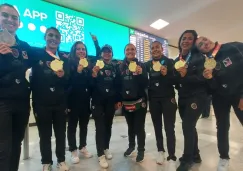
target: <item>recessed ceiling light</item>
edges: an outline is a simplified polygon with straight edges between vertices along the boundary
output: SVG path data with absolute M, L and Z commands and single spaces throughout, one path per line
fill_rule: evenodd
M 160 19 L 156 21 L 149 26 L 152 27 L 158 30 L 159 30 L 167 26 L 168 24 L 169 26 L 169 23 L 161 19 Z

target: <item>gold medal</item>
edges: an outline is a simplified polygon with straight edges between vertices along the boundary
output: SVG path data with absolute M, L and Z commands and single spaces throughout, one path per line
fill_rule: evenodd
M 132 72 L 136 72 L 137 65 L 136 62 L 132 61 L 131 61 L 129 65 L 129 70 Z
M 5 43 L 10 46 L 10 47 L 15 45 L 16 44 L 16 40 L 14 36 L 9 33 L 5 28 L 4 30 L 0 32 L 0 41 L 1 43 Z
M 161 65 L 159 61 L 155 61 L 157 62 L 153 62 L 153 70 L 157 72 L 160 71 L 162 65 Z
M 103 61 L 101 60 L 97 60 L 96 65 L 97 66 L 101 69 L 103 69 L 105 65 Z
M 82 58 L 81 60 L 80 58 L 79 64 L 83 66 L 85 69 L 88 65 L 88 63 L 87 58 Z
M 54 60 L 50 63 L 50 65 L 51 69 L 56 72 L 60 70 L 63 70 L 63 61 L 61 61 L 56 59 Z
M 217 64 L 216 60 L 213 58 L 207 58 L 206 56 L 206 62 L 205 60 L 204 66 L 206 69 L 210 69 L 210 70 L 215 68 Z
M 176 68 L 174 69 L 178 69 L 184 67 L 186 63 L 184 60 L 180 60 L 176 62 L 174 67 Z

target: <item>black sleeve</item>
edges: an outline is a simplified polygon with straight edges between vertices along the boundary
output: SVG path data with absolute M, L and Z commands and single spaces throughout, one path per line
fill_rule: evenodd
M 101 49 L 99 45 L 98 40 L 94 41 L 94 43 L 96 51 L 96 58 L 98 59 L 100 56 Z
M 139 65 L 141 66 L 142 70 L 142 74 L 136 75 L 134 76 L 136 81 L 137 82 L 140 87 L 141 85 L 141 88 L 146 89 L 148 86 L 148 76 L 145 64 L 141 63 Z

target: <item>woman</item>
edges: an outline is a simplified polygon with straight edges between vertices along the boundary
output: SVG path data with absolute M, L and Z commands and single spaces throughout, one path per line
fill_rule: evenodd
M 198 143 L 198 137 L 196 129 L 196 125 L 199 118 L 201 114 L 204 109 L 204 105 L 205 99 L 207 95 L 207 87 L 204 79 L 202 75 L 204 57 L 195 50 L 194 51 L 193 45 L 197 38 L 197 33 L 193 30 L 186 30 L 181 36 L 179 40 L 179 49 L 180 55 L 175 61 L 175 67 L 177 71 L 178 75 L 177 81 L 178 85 L 176 88 L 178 89 L 179 97 L 178 106 L 179 104 L 179 111 L 182 121 L 182 126 L 184 137 L 184 154 L 180 159 L 181 163 L 177 170 L 178 171 L 189 171 L 192 162 L 199 163 L 201 162 L 201 158 L 199 154 Z
M 96 64 L 92 70 L 92 91 L 92 115 L 94 119 L 95 123 L 96 131 L 96 144 L 99 162 L 99 163 L 102 168 L 106 168 L 109 166 L 106 159 L 110 160 L 112 159 L 112 155 L 109 150 L 110 138 L 111 138 L 112 126 L 115 110 L 115 105 L 119 100 L 118 92 L 117 75 L 116 65 L 112 62 L 112 58 L 113 54 L 112 48 L 110 45 L 106 45 L 101 48 L 101 54 L 102 60 L 98 60 Z
M 170 59 L 163 55 L 163 48 L 161 43 L 157 41 L 152 43 L 151 48 L 152 60 L 147 62 L 146 65 L 147 71 L 149 75 L 149 87 L 148 91 L 149 101 L 149 107 L 154 127 L 157 144 L 158 151 L 158 155 L 156 160 L 157 164 L 163 165 L 165 158 L 165 151 L 163 142 L 162 125 L 162 114 L 164 119 L 164 125 L 167 138 L 167 147 L 169 155 L 167 159 L 170 163 L 167 167 L 175 168 L 176 161 L 175 150 L 176 139 L 174 130 L 175 128 L 176 115 L 177 105 L 175 98 L 175 93 L 172 79 L 174 75 L 173 68 L 174 70 L 174 63 L 173 59 Z
M 122 64 L 120 64 L 119 69 L 120 90 L 123 106 L 123 112 L 125 116 L 127 122 L 128 128 L 129 143 L 129 147 L 124 154 L 126 157 L 131 155 L 135 149 L 135 136 L 137 136 L 138 148 L 137 147 L 138 153 L 136 158 L 136 162 L 141 162 L 144 160 L 145 142 L 145 121 L 147 110 L 147 98 L 145 90 L 148 84 L 148 78 L 146 70 L 145 65 L 141 63 L 135 58 L 136 52 L 136 48 L 133 44 L 129 44 L 125 46 L 125 58 Z
M 5 30 L 6 34 L 4 35 L 10 37 L 11 42 L 5 42 L 5 43 L 1 41 L 0 46 L 0 114 L 0 166 L 1 170 L 8 171 L 18 171 L 19 162 L 21 151 L 21 142 L 23 141 L 26 128 L 29 120 L 30 108 L 30 91 L 29 84 L 25 78 L 25 74 L 29 67 L 29 58 L 31 58 L 30 47 L 26 42 L 22 41 L 17 37 L 16 32 L 18 29 L 20 23 L 20 19 L 19 14 L 13 6 L 9 4 L 0 4 L 0 27 Z
M 229 153 L 229 139 L 230 119 L 231 107 L 233 107 L 235 113 L 241 124 L 243 125 L 243 78 L 242 80 L 243 68 L 242 66 L 243 62 L 243 55 L 242 51 L 243 47 L 243 43 L 239 42 L 231 42 L 223 44 L 217 43 L 219 42 L 214 42 L 209 39 L 205 37 L 201 37 L 196 40 L 196 45 L 199 50 L 210 58 L 217 62 L 215 68 L 206 68 L 203 73 L 204 77 L 207 79 L 212 91 L 212 102 L 215 115 L 217 123 L 217 133 L 218 149 L 220 154 L 220 158 L 218 164 L 218 171 L 228 171 L 229 167 L 229 162 L 230 158 Z
M 79 139 L 80 137 L 79 150 L 80 154 L 87 158 L 91 158 L 92 154 L 88 152 L 86 148 L 87 130 L 88 125 L 90 116 L 90 98 L 91 92 L 90 88 L 91 76 L 91 70 L 88 65 L 88 63 L 80 64 L 80 60 L 87 60 L 87 49 L 83 42 L 78 41 L 72 46 L 70 54 L 70 63 L 71 69 L 69 85 L 70 85 L 69 89 L 68 105 L 68 109 L 70 109 L 68 125 L 68 135 L 69 149 L 71 153 L 71 161 L 75 164 L 79 162 L 79 160 L 76 142 L 76 132 L 78 121 L 79 123 Z
M 38 62 L 34 63 L 32 69 L 32 76 L 31 81 L 32 91 L 32 95 L 36 120 L 39 132 L 40 140 L 40 148 L 42 159 L 43 171 L 48 171 L 52 170 L 51 165 L 53 164 L 52 157 L 51 141 L 52 133 L 52 126 L 53 126 L 56 139 L 56 153 L 58 162 L 57 167 L 61 170 L 67 171 L 69 169 L 65 162 L 65 142 L 66 120 L 66 88 L 68 81 L 68 73 L 69 71 L 68 60 L 64 54 L 58 52 L 58 46 L 60 45 L 61 37 L 60 32 L 56 28 L 52 27 L 47 29 L 44 37 L 46 42 L 46 47 L 36 52 L 35 58 Z

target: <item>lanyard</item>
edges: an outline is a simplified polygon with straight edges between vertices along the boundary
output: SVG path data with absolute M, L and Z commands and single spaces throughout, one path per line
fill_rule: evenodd
M 214 49 L 211 55 L 208 56 L 208 58 L 215 58 L 215 57 L 217 54 L 221 46 L 221 44 L 217 44 L 217 45 Z
M 187 64 L 190 59 L 191 57 L 191 52 L 190 51 L 186 58 L 186 61 L 185 61 Z M 180 54 L 179 59 L 183 61 L 185 60 L 182 58 L 182 54 Z

